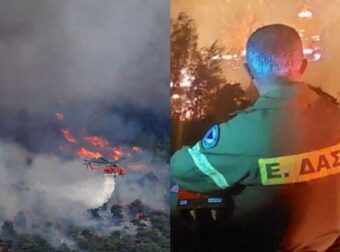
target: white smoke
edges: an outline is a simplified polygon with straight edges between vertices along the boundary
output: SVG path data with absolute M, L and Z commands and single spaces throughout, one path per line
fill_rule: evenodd
M 129 162 L 135 161 L 146 166 L 140 170 L 135 170 L 128 169 L 128 175 L 116 179 L 112 176 L 105 176 L 102 171 L 86 170 L 82 164 L 82 160 L 66 160 L 51 154 L 34 154 L 18 144 L 0 141 L 0 223 L 6 220 L 17 222 L 16 227 L 18 231 L 32 231 L 33 225 L 44 225 L 49 222 L 71 224 L 78 226 L 102 229 L 87 210 L 98 208 L 105 203 L 126 205 L 139 198 L 146 205 L 154 209 L 167 211 L 168 179 L 168 165 L 165 161 L 148 151 L 144 151 L 130 158 Z M 22 222 L 22 214 L 26 220 Z M 109 227 L 112 223 L 106 223 Z
M 0 143 L 0 219 L 5 220 L 14 220 L 19 211 L 23 212 L 27 219 L 28 225 L 26 228 L 30 229 L 29 225 L 36 223 L 44 223 L 49 221 L 53 222 L 63 220 L 80 225 L 90 217 L 86 210 L 100 207 L 110 198 L 114 190 L 114 177 L 105 176 L 100 172 L 86 170 L 82 165 L 81 160 L 70 160 L 66 161 L 56 156 L 43 154 L 35 155 L 14 143 Z
M 89 178 L 81 181 L 76 181 L 76 183 L 65 184 L 61 186 L 59 185 L 51 185 L 44 183 L 37 183 L 37 191 L 44 192 L 52 195 L 62 201 L 69 201 L 85 205 L 90 209 L 94 209 L 100 207 L 109 200 L 114 190 L 114 178 L 106 176 L 100 177 L 96 176 L 96 179 Z
M 143 149 L 139 152 L 136 152 L 125 160 L 122 160 L 119 164 L 127 170 L 127 175 L 116 177 L 115 182 L 116 188 L 108 204 L 120 204 L 124 206 L 136 200 L 141 200 L 143 204 L 152 209 L 157 210 L 168 210 L 169 207 L 168 202 L 170 181 L 169 180 L 169 164 L 163 152 L 167 152 L 166 148 L 162 146 L 162 151 L 156 148 L 152 150 L 148 149 Z

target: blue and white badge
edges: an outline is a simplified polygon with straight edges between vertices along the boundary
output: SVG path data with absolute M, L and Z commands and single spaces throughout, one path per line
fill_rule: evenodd
M 202 141 L 202 145 L 204 149 L 210 149 L 216 146 L 219 140 L 220 134 L 220 130 L 219 125 L 215 125 L 211 127 L 205 135 Z

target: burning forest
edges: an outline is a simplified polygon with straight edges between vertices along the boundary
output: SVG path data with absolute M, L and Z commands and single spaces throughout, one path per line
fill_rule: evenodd
M 340 35 L 336 25 L 339 19 L 339 13 L 334 10 L 339 8 L 340 2 L 336 0 L 329 1 L 326 5 L 320 0 L 300 0 L 292 2 L 284 2 L 268 0 L 244 1 L 230 0 L 202 1 L 190 0 L 186 1 L 174 0 L 171 10 L 171 81 L 170 85 L 171 93 L 171 109 L 172 117 L 181 121 L 192 121 L 203 120 L 215 111 L 212 99 L 217 96 L 227 85 L 238 85 L 239 89 L 247 90 L 251 81 L 243 68 L 244 58 L 246 53 L 245 44 L 250 34 L 263 25 L 278 23 L 289 24 L 297 30 L 302 40 L 304 57 L 309 61 L 309 68 L 306 74 L 306 82 L 319 86 L 336 98 L 340 100 L 338 86 L 338 70 L 333 67 L 339 62 L 338 46 L 337 42 Z M 243 107 L 247 97 L 240 95 L 235 100 L 238 107 Z
M 141 148 L 138 146 L 127 147 L 117 146 L 113 146 L 104 136 L 88 135 L 86 134 L 85 130 L 81 130 L 81 133 L 78 132 L 79 138 L 75 137 L 72 131 L 64 126 L 64 115 L 57 111 L 56 116 L 57 120 L 59 121 L 62 127 L 60 131 L 63 137 L 67 144 L 60 144 L 60 150 L 66 155 L 73 155 L 79 158 L 87 159 L 97 159 L 106 157 L 115 161 L 128 158 L 134 153 L 141 152 Z

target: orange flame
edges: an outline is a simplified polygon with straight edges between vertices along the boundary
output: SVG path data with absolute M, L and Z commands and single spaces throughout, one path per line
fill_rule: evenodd
M 65 140 L 70 143 L 72 143 L 75 145 L 60 145 L 59 148 L 62 153 L 67 154 L 73 154 L 81 158 L 97 159 L 103 157 L 108 157 L 114 161 L 129 157 L 134 153 L 142 151 L 140 147 L 138 146 L 127 147 L 127 146 L 122 147 L 118 146 L 112 146 L 110 142 L 106 138 L 102 136 L 90 135 L 85 135 L 85 130 L 81 130 L 81 135 L 78 140 L 72 133 L 70 129 L 66 128 L 60 128 L 61 132 Z M 146 166 L 141 163 L 130 163 L 130 168 L 136 171 L 144 169 Z M 60 112 L 56 112 L 55 114 L 57 121 L 64 122 L 64 115 Z
M 117 147 L 112 147 L 112 159 L 115 161 L 128 156 L 128 154 L 124 154 L 124 153 L 122 149 L 123 148 Z
M 72 135 L 69 129 L 61 129 L 61 131 L 64 137 L 68 142 L 75 143 L 77 142 L 76 138 Z
M 98 147 L 105 148 L 109 146 L 109 142 L 105 138 L 98 136 L 84 136 L 83 139 L 88 142 L 92 144 L 93 146 Z
M 96 159 L 102 157 L 102 154 L 98 152 L 93 152 L 89 150 L 84 147 L 82 147 L 76 151 L 76 155 L 80 156 L 78 157 L 87 158 L 94 158 Z

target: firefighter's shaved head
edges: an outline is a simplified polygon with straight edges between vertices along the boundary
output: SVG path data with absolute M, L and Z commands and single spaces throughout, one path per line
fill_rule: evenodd
M 253 33 L 248 40 L 246 48 L 246 61 L 251 74 L 255 79 L 265 77 L 275 77 L 288 78 L 293 75 L 302 74 L 305 62 L 303 58 L 303 49 L 301 40 L 296 30 L 288 26 L 280 24 L 274 24 L 266 26 L 260 28 Z

